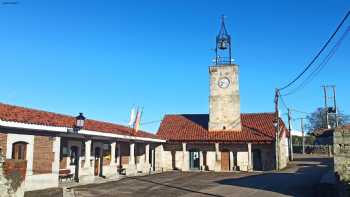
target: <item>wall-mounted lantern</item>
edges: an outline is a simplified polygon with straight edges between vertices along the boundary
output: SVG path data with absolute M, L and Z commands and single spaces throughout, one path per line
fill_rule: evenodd
M 83 115 L 83 113 L 79 113 L 79 115 L 75 117 L 76 119 L 75 128 L 74 126 L 74 130 L 75 134 L 77 132 L 84 127 L 85 121 L 86 119 Z

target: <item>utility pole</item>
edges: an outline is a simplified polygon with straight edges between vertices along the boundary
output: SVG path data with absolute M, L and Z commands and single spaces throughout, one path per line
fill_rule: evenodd
M 288 109 L 288 126 L 290 138 L 289 137 L 290 143 L 289 141 L 290 147 L 290 152 L 289 157 L 290 161 L 293 161 L 294 157 L 293 159 L 293 143 L 292 136 L 291 121 L 291 113 L 289 107 Z
M 275 93 L 275 121 L 276 125 L 275 126 L 276 130 L 275 141 L 275 148 L 276 170 L 279 170 L 279 154 L 280 150 L 279 143 L 279 124 L 280 126 L 279 117 L 279 98 L 280 94 L 279 89 L 276 88 Z
M 338 124 L 338 119 L 337 114 L 338 112 L 336 102 L 336 92 L 335 88 L 336 90 L 335 86 L 332 86 L 333 90 L 333 95 L 334 109 L 334 113 L 335 111 L 334 115 L 335 119 L 335 123 L 336 127 L 340 126 Z
M 326 129 L 329 129 L 330 128 L 329 123 L 328 111 L 327 98 L 328 100 L 327 95 L 327 86 L 322 86 L 324 91 L 324 100 L 325 104 L 324 108 L 325 114 L 326 118 L 325 116 L 326 122 Z
M 336 102 L 336 93 L 335 86 L 333 85 L 324 85 L 323 88 L 324 93 L 325 107 L 324 111 L 325 110 L 327 126 L 326 127 L 327 129 L 333 127 L 338 127 L 337 107 Z M 327 92 L 328 88 L 332 88 L 333 92 L 333 96 L 328 96 Z M 333 121 L 331 125 L 330 123 L 329 114 L 334 115 L 334 123 Z M 333 106 L 329 107 L 328 104 L 328 99 L 333 100 Z
M 303 118 L 301 118 L 301 123 L 302 137 L 302 154 L 305 154 L 305 140 L 304 129 Z

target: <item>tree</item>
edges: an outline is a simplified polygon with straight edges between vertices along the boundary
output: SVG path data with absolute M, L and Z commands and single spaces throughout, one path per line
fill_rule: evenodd
M 326 112 L 324 108 L 317 108 L 314 112 L 307 116 L 306 118 L 308 121 L 308 122 L 305 126 L 308 131 L 311 132 L 318 129 L 327 128 L 326 117 Z M 346 124 L 348 121 L 349 123 L 350 117 L 347 115 L 345 115 L 341 112 L 339 112 L 337 116 L 339 126 Z M 332 128 L 335 127 L 336 124 L 334 115 L 329 114 L 328 117 L 329 124 Z
M 304 138 L 305 145 L 313 145 L 315 140 L 315 137 L 311 135 L 305 135 Z M 293 141 L 293 145 L 301 146 L 302 144 L 302 136 L 293 136 L 292 141 Z

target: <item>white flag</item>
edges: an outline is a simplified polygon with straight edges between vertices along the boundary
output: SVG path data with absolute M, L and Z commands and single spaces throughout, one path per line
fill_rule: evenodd
M 136 118 L 136 114 L 137 115 L 135 111 L 135 107 L 132 107 L 130 115 L 130 119 L 128 125 L 130 127 L 132 127 L 134 124 Z

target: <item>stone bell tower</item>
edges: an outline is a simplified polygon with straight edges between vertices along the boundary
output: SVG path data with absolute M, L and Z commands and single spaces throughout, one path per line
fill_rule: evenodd
M 216 50 L 215 64 L 209 67 L 210 82 L 209 111 L 209 123 L 208 127 L 209 131 L 241 131 L 240 105 L 239 84 L 238 75 L 239 77 L 238 65 L 234 64 L 231 57 L 231 38 L 226 29 L 224 21 L 224 17 L 222 17 L 221 28 L 219 33 L 216 38 Z

